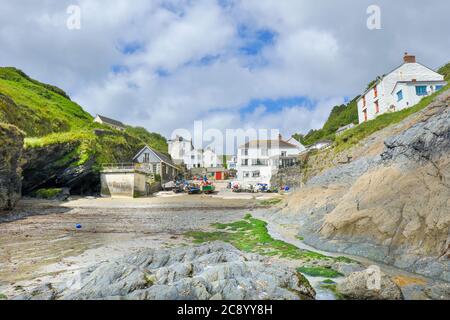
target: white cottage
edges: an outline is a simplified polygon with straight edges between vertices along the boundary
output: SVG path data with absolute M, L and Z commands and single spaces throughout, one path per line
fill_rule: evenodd
M 405 53 L 403 64 L 384 76 L 377 79 L 375 83 L 366 90 L 357 101 L 358 108 L 359 124 L 371 120 L 384 113 L 398 111 L 412 106 L 418 103 L 422 98 L 439 90 L 445 85 L 444 76 L 421 64 L 416 62 L 416 57 Z
M 203 153 L 203 167 L 206 168 L 219 168 L 223 167 L 223 165 L 222 156 L 220 156 L 213 150 L 209 148 L 207 148 Z
M 279 139 L 271 140 L 257 140 L 251 141 L 243 145 L 238 148 L 237 163 L 237 178 L 243 186 L 252 185 L 259 183 L 266 183 L 270 185 L 270 181 L 273 175 L 277 172 L 279 168 L 293 166 L 296 162 L 300 150 L 297 145 L 292 144 L 285 141 L 279 135 Z

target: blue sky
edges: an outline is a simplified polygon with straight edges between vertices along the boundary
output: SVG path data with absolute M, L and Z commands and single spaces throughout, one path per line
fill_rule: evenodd
M 178 128 L 192 128 L 194 121 L 202 119 L 205 128 L 224 130 L 228 128 L 277 128 L 286 136 L 296 132 L 305 132 L 322 126 L 333 106 L 342 104 L 360 93 L 371 80 L 399 65 L 405 51 L 415 54 L 420 62 L 435 69 L 449 61 L 450 43 L 445 41 L 450 24 L 448 17 L 448 0 L 436 0 L 426 7 L 419 0 L 376 1 L 381 11 L 381 30 L 368 30 L 366 23 L 368 6 L 375 3 L 368 0 L 323 1 L 291 0 L 276 1 L 272 0 L 76 0 L 81 10 L 81 29 L 72 31 L 67 28 L 67 6 L 74 4 L 72 0 L 48 1 L 44 4 L 29 0 L 4 2 L 0 14 L 0 60 L 2 64 L 18 67 L 34 78 L 59 86 L 70 93 L 71 97 L 92 114 L 98 113 L 169 136 Z

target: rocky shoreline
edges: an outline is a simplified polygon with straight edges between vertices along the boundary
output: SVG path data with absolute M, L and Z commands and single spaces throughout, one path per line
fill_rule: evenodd
M 303 188 L 291 195 L 284 204 L 265 214 L 265 218 L 281 225 L 286 224 L 295 225 L 304 242 L 316 248 L 333 252 L 340 252 L 364 257 L 445 282 L 450 282 L 450 210 L 448 200 L 450 196 L 450 111 L 448 107 L 450 92 L 445 92 L 433 103 L 418 114 L 406 119 L 397 126 L 397 133 L 384 140 L 384 148 L 380 154 L 362 156 L 350 163 L 336 166 L 310 179 Z M 378 138 L 374 136 L 361 143 L 368 146 Z M 383 136 L 383 130 L 376 134 Z

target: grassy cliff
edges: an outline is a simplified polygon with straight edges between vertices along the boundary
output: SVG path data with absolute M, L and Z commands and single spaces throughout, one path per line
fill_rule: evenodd
M 356 101 L 358 96 L 351 101 L 347 104 L 337 106 L 333 107 L 333 108 L 329 116 L 322 129 L 316 130 L 311 130 L 308 134 L 304 135 L 300 134 L 294 134 L 293 137 L 305 145 L 310 145 L 321 140 L 327 139 L 331 140 L 335 140 L 335 133 L 339 128 L 351 123 L 358 124 L 358 118 L 357 105 Z
M 125 162 L 130 162 L 134 154 L 146 144 L 162 152 L 167 152 L 167 143 L 165 138 L 159 134 L 149 132 L 144 128 L 128 126 L 124 132 L 93 122 L 93 117 L 80 106 L 71 100 L 65 92 L 58 88 L 32 79 L 18 69 L 8 67 L 0 68 L 0 123 L 8 123 L 16 126 L 26 134 L 25 143 L 24 188 L 30 191 L 39 185 L 52 186 L 61 179 L 61 173 L 71 169 L 70 180 L 76 179 L 77 168 L 81 166 L 88 166 L 87 171 L 97 171 L 102 163 Z M 45 176 L 56 177 L 51 181 L 47 180 Z M 36 172 L 43 166 L 42 172 Z

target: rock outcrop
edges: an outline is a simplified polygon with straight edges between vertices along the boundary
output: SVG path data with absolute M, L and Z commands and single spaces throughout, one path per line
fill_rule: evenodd
M 99 188 L 100 182 L 99 175 L 92 169 L 95 164 L 95 159 L 91 157 L 83 163 L 79 164 L 79 153 L 77 150 L 80 144 L 79 140 L 70 142 L 61 143 L 50 145 L 43 147 L 28 148 L 24 150 L 23 156 L 24 160 L 23 169 L 23 194 L 27 195 L 40 188 L 57 187 L 65 187 L 69 189 L 71 193 L 78 194 L 92 194 L 99 193 Z
M 0 210 L 8 210 L 12 209 L 21 196 L 21 176 L 20 161 L 22 152 L 24 137 L 23 133 L 14 126 L 0 123 Z
M 388 276 L 383 273 L 375 274 L 371 274 L 370 269 L 364 271 L 352 273 L 342 282 L 337 285 L 337 291 L 347 299 L 356 300 L 403 300 L 403 296 L 400 289 Z M 378 276 L 378 279 L 374 278 Z
M 221 242 L 215 242 L 199 246 L 174 248 L 169 250 L 147 249 L 110 262 L 101 263 L 82 273 L 78 280 L 67 283 L 47 283 L 29 293 L 14 299 L 73 299 L 77 300 L 94 299 L 178 300 L 183 299 L 207 300 L 214 299 L 243 299 L 247 300 L 262 299 L 314 299 L 315 294 L 314 290 L 300 273 L 282 264 L 271 264 L 269 260 L 258 255 L 242 253 L 229 244 Z
M 336 166 L 310 179 L 302 189 L 291 196 L 284 208 L 267 216 L 281 223 L 296 224 L 300 234 L 308 244 L 325 250 L 342 252 L 366 257 L 433 278 L 450 281 L 450 126 L 449 91 L 442 94 L 424 110 L 403 121 L 395 129 L 387 128 L 366 139 L 364 148 L 370 148 L 370 144 L 377 139 L 377 135 L 383 137 L 385 145 L 381 153 L 363 156 L 348 164 Z M 385 137 L 387 130 L 398 131 L 389 137 Z

